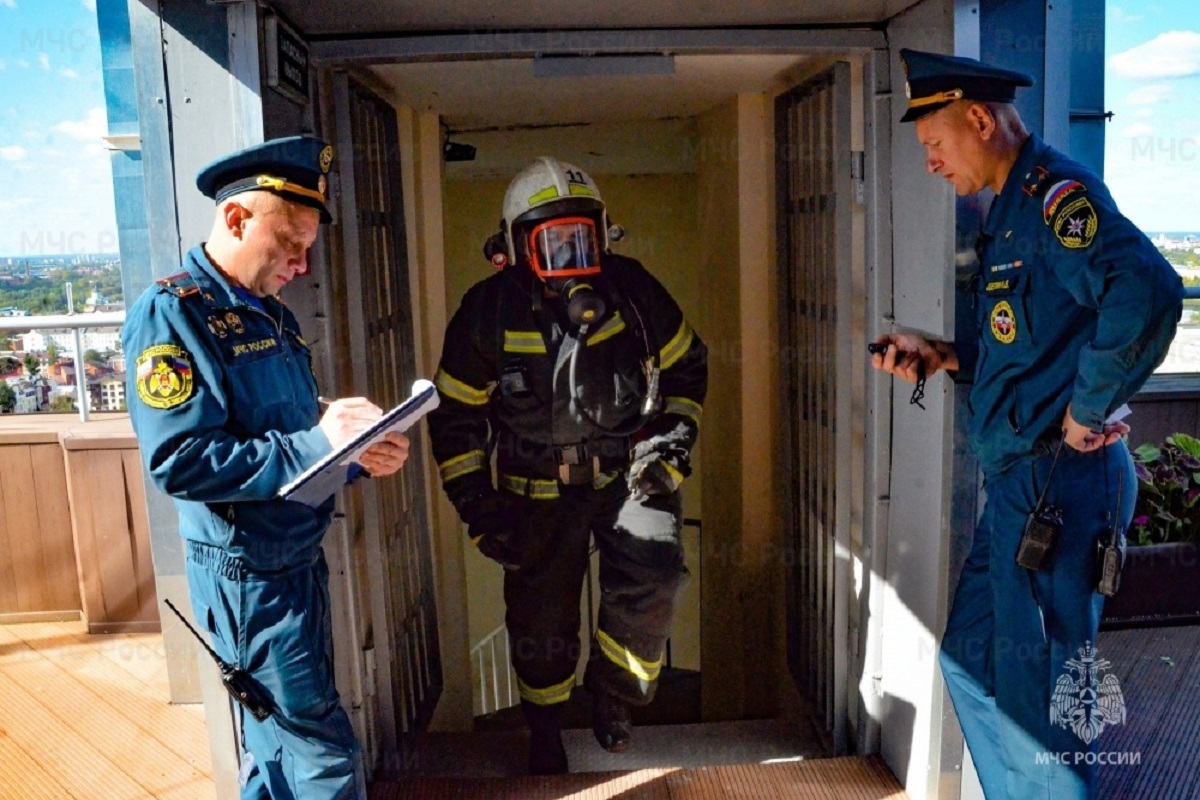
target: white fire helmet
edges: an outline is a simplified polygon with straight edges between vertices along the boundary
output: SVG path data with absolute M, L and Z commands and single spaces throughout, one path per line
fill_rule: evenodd
M 534 270 L 541 278 L 572 274 L 589 274 L 599 271 L 599 255 L 608 250 L 609 245 L 605 207 L 599 190 L 588 174 L 574 165 L 543 155 L 525 167 L 512 180 L 506 192 L 503 204 L 503 224 L 509 261 L 515 264 L 518 256 L 514 233 L 532 238 L 526 247 Z M 538 251 L 553 247 L 556 239 L 561 246 L 570 237 L 581 243 L 587 237 L 589 227 L 594 230 L 594 239 L 588 244 L 566 248 L 576 253 L 574 264 L 551 264 L 549 253 Z M 561 222 L 578 222 L 573 232 L 569 226 L 535 226 L 540 221 L 552 219 Z

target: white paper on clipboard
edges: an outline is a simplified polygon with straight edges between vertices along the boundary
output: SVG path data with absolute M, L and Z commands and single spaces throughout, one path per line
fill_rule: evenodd
M 281 498 L 304 503 L 313 507 L 319 506 L 346 483 L 352 467 L 369 447 L 380 441 L 390 432 L 404 433 L 422 417 L 439 405 L 439 396 L 432 382 L 421 378 L 413 383 L 411 397 L 386 413 L 376 422 L 353 439 L 320 460 L 291 482 L 280 489 L 277 496 Z

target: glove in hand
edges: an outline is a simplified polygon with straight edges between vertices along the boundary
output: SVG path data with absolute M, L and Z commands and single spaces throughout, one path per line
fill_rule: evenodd
M 654 458 L 653 460 L 637 462 L 631 467 L 628 480 L 629 491 L 635 497 L 671 494 L 675 489 L 675 481 L 661 460 Z
M 509 529 L 483 534 L 476 542 L 479 551 L 485 556 L 500 564 L 505 570 L 516 571 L 520 569 L 523 554 L 519 548 L 515 547 L 512 541 L 515 537 L 515 532 Z

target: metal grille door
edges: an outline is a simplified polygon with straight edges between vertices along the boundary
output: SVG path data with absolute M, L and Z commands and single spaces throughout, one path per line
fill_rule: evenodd
M 784 414 L 784 464 L 789 475 L 784 506 L 788 563 L 786 579 L 789 665 L 796 683 L 839 753 L 846 750 L 847 667 L 848 657 L 847 615 L 850 565 L 846 480 L 850 466 L 849 420 L 839 420 L 841 394 L 848 392 L 847 366 L 855 355 L 849 350 L 849 271 L 851 172 L 849 67 L 839 63 L 830 71 L 780 97 L 776 104 L 778 221 L 780 284 L 781 383 Z
M 399 136 L 395 110 L 381 98 L 346 75 L 338 73 L 334 81 L 341 183 L 342 237 L 354 387 L 386 410 L 408 397 L 416 377 L 413 324 L 399 158 Z M 394 477 L 364 484 L 364 515 L 376 689 L 382 718 L 377 743 L 384 753 L 403 753 L 410 735 L 423 728 L 431 717 L 442 687 L 432 565 L 432 545 L 421 451 L 414 445 L 407 466 Z M 384 773 L 394 772 L 401 762 L 385 761 Z

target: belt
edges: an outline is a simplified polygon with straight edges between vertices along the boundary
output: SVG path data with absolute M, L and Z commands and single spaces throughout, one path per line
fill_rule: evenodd
M 558 480 L 565 485 L 575 485 L 593 482 L 608 469 L 628 463 L 630 442 L 626 436 L 621 438 L 601 439 L 567 445 L 556 445 L 552 449 Z

